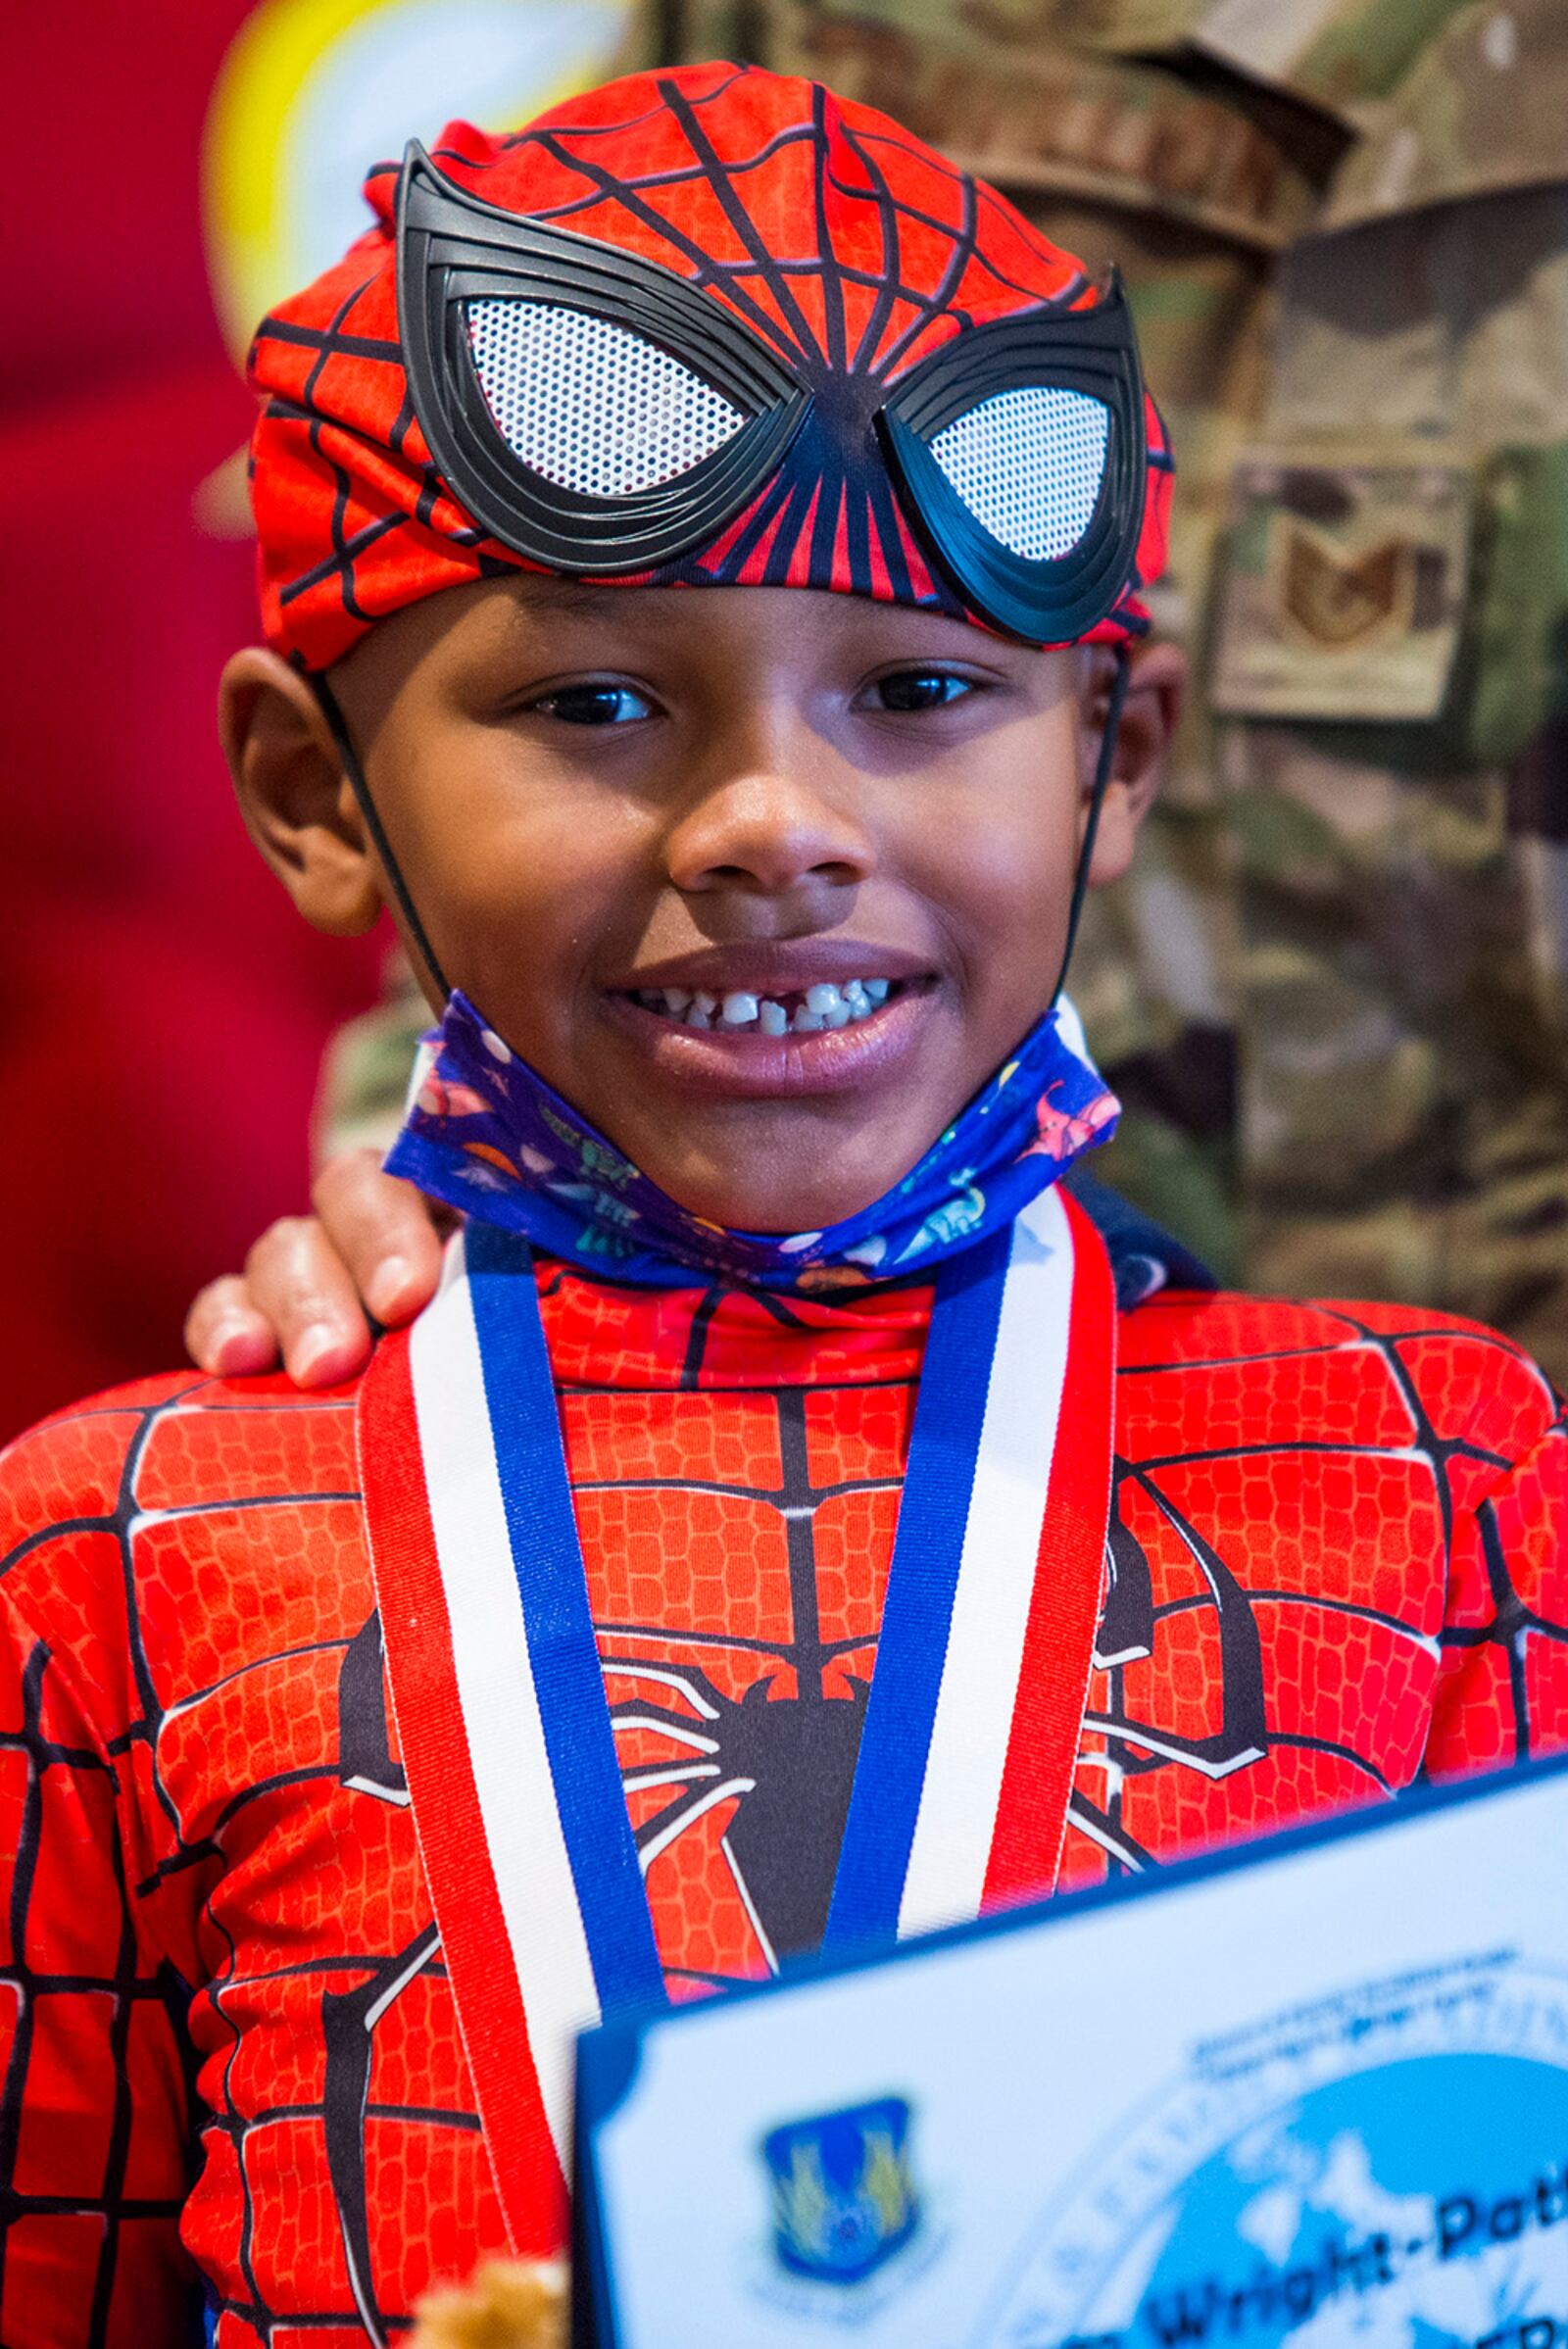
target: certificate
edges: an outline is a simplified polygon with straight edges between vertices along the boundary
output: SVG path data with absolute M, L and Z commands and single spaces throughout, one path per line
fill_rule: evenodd
M 861 2349 L 1568 2349 L 1568 1765 L 1551 1764 L 1441 1791 L 913 1943 L 877 1962 L 852 1963 L 595 2031 L 580 2043 L 578 2073 L 579 2336 L 605 2349 L 785 2349 L 850 2341 Z

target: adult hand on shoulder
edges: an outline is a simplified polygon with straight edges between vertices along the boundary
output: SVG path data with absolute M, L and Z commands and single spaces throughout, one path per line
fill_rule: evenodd
M 441 1259 L 440 1211 L 409 1183 L 384 1173 L 374 1149 L 348 1150 L 326 1162 L 312 1188 L 315 1215 L 277 1220 L 251 1248 L 243 1274 L 211 1282 L 196 1297 L 185 1324 L 185 1343 L 196 1365 L 215 1376 L 241 1376 L 282 1366 L 298 1386 L 311 1389 L 331 1386 L 363 1369 L 371 1348 L 371 1320 L 393 1328 L 411 1320 L 434 1293 Z

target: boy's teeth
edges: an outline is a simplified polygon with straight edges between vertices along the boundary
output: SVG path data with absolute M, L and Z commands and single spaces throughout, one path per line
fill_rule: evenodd
M 860 983 L 852 981 L 844 991 L 833 983 L 819 983 L 808 989 L 805 1000 L 808 1013 L 814 1015 L 823 1027 L 836 1030 L 869 1014 L 871 1005 Z
M 717 1025 L 725 1030 L 759 1032 L 769 1037 L 836 1030 L 870 1017 L 887 1000 L 893 983 L 885 978 L 847 981 L 843 986 L 825 982 L 808 987 L 793 1012 L 785 1003 L 742 988 L 720 998 L 708 991 L 691 992 L 678 988 L 639 991 L 638 1002 L 680 1024 L 708 1031 Z

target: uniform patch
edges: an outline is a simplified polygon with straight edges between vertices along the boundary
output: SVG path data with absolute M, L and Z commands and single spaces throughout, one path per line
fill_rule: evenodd
M 1294 522 L 1281 531 L 1279 599 L 1284 616 L 1309 644 L 1333 650 L 1364 646 L 1389 630 L 1409 626 L 1416 550 L 1407 542 L 1388 540 L 1359 558 L 1342 559 L 1337 549 L 1302 524 Z
M 1267 718 L 1414 721 L 1434 719 L 1444 706 L 1457 651 L 1468 584 L 1474 482 L 1470 469 L 1450 463 L 1391 464 L 1346 456 L 1308 457 L 1292 452 L 1244 459 L 1235 477 L 1213 684 L 1213 704 L 1227 714 Z

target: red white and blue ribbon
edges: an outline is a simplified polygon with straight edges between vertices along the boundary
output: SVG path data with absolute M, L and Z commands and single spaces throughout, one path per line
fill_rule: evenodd
M 528 1248 L 517 1237 L 474 1224 L 453 1246 L 440 1294 L 411 1331 L 385 1340 L 361 1392 L 361 1470 L 394 1711 L 424 1866 L 505 2216 L 518 2251 L 551 2251 L 563 2239 L 574 2036 L 604 2016 L 660 2001 L 663 1982 L 614 1747 Z M 1105 1249 L 1084 1210 L 1053 1187 L 1002 1232 L 941 1264 L 867 1713 L 824 1947 L 871 1946 L 1048 1890 L 1055 1879 L 1101 1598 L 1110 1477 L 1114 1299 Z
M 1114 1373 L 1114 1294 L 1106 1251 L 1085 1211 L 1054 1187 L 980 1249 L 951 1262 L 938 1284 L 868 1705 L 824 1945 L 836 1950 L 929 1931 L 1050 1888 L 1055 1879 L 1099 1614 L 1109 1500 Z

